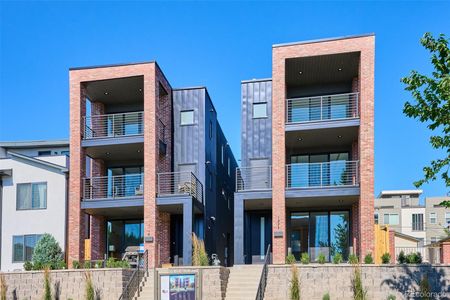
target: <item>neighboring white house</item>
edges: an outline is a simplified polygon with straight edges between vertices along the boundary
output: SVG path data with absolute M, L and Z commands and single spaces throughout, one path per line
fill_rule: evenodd
M 33 142 L 0 142 L 0 259 L 0 271 L 9 271 L 22 269 L 24 261 L 31 259 L 34 247 L 40 236 L 45 233 L 49 233 L 55 237 L 64 252 L 66 241 L 66 223 L 68 164 L 69 145 L 68 141 L 37 141 Z

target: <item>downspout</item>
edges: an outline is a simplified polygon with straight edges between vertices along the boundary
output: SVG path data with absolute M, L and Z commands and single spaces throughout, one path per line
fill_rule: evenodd
M 2 211 L 3 201 L 2 203 L 3 195 L 3 187 L 2 178 L 0 175 L 0 271 L 1 269 L 1 256 L 2 250 L 1 252 L 2 246 L 2 223 Z
M 65 233 L 64 242 L 64 251 L 65 261 L 68 262 L 68 215 L 68 207 L 69 207 L 68 203 L 69 185 L 68 187 L 69 181 L 69 174 L 67 171 L 65 174 L 65 180 L 66 184 L 65 189 L 65 220 L 64 229 Z M 69 266 L 66 267 L 69 268 Z

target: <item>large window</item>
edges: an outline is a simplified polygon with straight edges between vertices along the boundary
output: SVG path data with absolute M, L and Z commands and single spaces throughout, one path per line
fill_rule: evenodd
M 436 213 L 430 213 L 429 217 L 430 219 L 430 224 L 436 224 L 437 220 L 437 216 Z
M 144 225 L 142 220 L 112 220 L 107 222 L 107 251 L 109 256 L 117 258 L 121 258 L 128 247 L 138 247 L 143 244 L 144 230 Z
M 422 231 L 424 230 L 423 215 L 424 214 L 412 214 L 412 230 L 415 231 Z
M 16 210 L 46 209 L 47 201 L 47 183 L 23 183 L 21 184 L 17 184 L 17 189 Z
M 399 225 L 399 215 L 397 214 L 384 214 L 384 224 L 387 225 Z
M 31 235 L 27 235 L 13 236 L 13 262 L 18 262 L 31 261 L 35 245 L 40 238 L 42 236 L 37 234 L 33 234 Z
M 180 116 L 180 124 L 183 125 L 190 125 L 194 124 L 194 110 L 188 110 L 184 111 L 181 111 Z
M 253 118 L 266 118 L 267 116 L 267 103 L 254 103 L 253 106 Z

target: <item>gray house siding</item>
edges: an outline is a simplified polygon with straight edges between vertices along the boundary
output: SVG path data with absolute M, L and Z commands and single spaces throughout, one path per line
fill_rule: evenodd
M 242 126 L 241 130 L 242 134 L 241 138 L 242 152 L 241 163 L 242 167 L 246 167 L 250 165 L 250 159 L 258 159 L 265 158 L 269 159 L 269 164 L 271 164 L 272 148 L 272 80 L 264 80 L 262 81 L 250 81 L 242 82 L 241 86 L 242 102 Z M 253 103 L 263 103 L 267 103 L 267 118 L 263 118 L 253 119 Z

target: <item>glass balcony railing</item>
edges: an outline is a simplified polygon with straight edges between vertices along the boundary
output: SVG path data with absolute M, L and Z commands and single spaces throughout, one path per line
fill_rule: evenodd
M 143 174 L 127 174 L 129 175 L 95 177 L 85 178 L 83 186 L 83 200 L 121 198 L 143 196 Z
M 286 99 L 286 123 L 289 124 L 318 121 L 354 118 L 359 117 L 358 108 L 358 93 L 349 93 L 343 94 L 318 96 L 299 98 Z
M 86 116 L 84 119 L 84 132 L 83 139 L 89 139 L 102 138 L 119 137 L 135 135 L 143 135 L 143 111 L 138 112 L 134 112 L 113 114 L 98 115 Z

